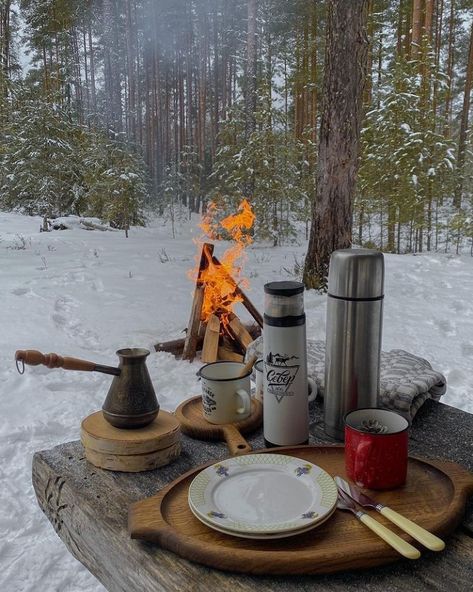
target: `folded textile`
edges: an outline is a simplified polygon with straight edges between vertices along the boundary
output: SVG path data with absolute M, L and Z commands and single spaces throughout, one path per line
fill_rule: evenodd
M 446 379 L 440 372 L 433 370 L 430 363 L 425 359 L 400 349 L 396 349 L 386 352 L 381 352 L 380 375 L 380 389 L 378 403 L 382 407 L 396 410 L 411 421 L 419 409 L 426 400 L 430 398 L 438 401 L 447 389 Z M 308 375 L 315 380 L 318 390 L 318 394 L 323 397 L 324 391 L 325 356 L 325 341 L 307 340 Z M 247 347 L 247 358 L 254 352 L 261 358 L 263 353 L 263 343 L 261 336 Z

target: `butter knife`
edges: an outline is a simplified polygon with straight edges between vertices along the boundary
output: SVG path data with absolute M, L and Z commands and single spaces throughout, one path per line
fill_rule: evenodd
M 355 501 L 363 507 L 371 507 L 395 524 L 401 529 L 430 550 L 435 551 L 442 551 L 445 547 L 445 543 L 441 539 L 392 509 L 376 501 L 365 494 L 356 486 L 346 481 L 337 475 L 335 479 L 337 486 L 341 489 Z
M 353 500 L 339 486 L 338 491 L 337 508 L 344 511 L 349 511 L 354 514 L 356 518 L 392 547 L 398 552 L 406 558 L 414 560 L 419 558 L 420 554 L 419 550 L 390 530 L 365 512 L 360 511 Z

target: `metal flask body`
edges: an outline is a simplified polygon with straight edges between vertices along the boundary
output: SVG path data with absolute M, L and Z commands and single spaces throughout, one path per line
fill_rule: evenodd
M 264 426 L 264 437 L 266 445 L 270 447 L 277 446 L 306 444 L 309 437 L 309 420 L 307 386 L 306 329 L 303 300 L 304 286 L 300 282 L 282 281 L 265 284 L 265 308 L 263 334 L 264 356 L 263 360 Z
M 367 407 L 376 407 L 378 403 L 384 290 L 384 258 L 382 253 L 369 249 L 344 249 L 333 252 L 330 261 L 328 285 L 326 336 L 324 414 L 325 432 L 330 436 L 344 441 L 344 415 L 352 410 Z
M 102 409 L 105 419 L 114 426 L 118 428 L 138 428 L 146 426 L 154 420 L 159 411 L 159 404 L 146 365 L 146 358 L 150 352 L 141 348 L 127 348 L 116 351 L 119 358 L 120 375 L 114 377 Z

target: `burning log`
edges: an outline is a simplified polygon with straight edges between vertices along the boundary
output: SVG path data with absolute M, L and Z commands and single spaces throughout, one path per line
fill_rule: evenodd
M 209 264 L 209 260 L 212 256 L 214 245 L 205 242 L 202 248 L 200 261 L 197 275 L 196 284 L 188 327 L 183 351 L 182 358 L 192 361 L 195 357 L 200 324 L 204 297 L 205 287 L 202 278 L 202 274 Z
M 220 319 L 216 314 L 212 314 L 208 319 L 205 334 L 201 356 L 201 360 L 208 363 L 217 361 L 218 353 L 220 334 Z
M 233 317 L 230 321 L 226 329 L 234 340 L 237 341 L 245 352 L 249 345 L 253 340 L 252 336 L 249 333 L 236 315 L 233 315 Z
M 242 298 L 242 303 L 258 324 L 262 329 L 263 325 L 263 319 L 261 315 L 245 293 L 238 285 L 232 277 L 222 268 L 226 278 L 231 283 L 235 286 L 235 293 Z M 222 267 L 220 262 L 215 255 L 214 257 L 213 255 L 212 260 L 214 264 Z
M 215 230 L 219 225 L 231 239 L 234 245 L 225 251 L 221 262 L 213 255 L 214 244 L 204 243 L 201 250 L 199 264 L 196 270 L 195 286 L 187 333 L 182 349 L 180 341 L 156 344 L 156 351 L 172 351 L 178 353 L 182 351 L 182 359 L 194 360 L 198 347 L 202 347 L 201 358 L 202 362 L 212 362 L 218 359 L 242 361 L 247 348 L 252 341 L 260 335 L 263 324 L 263 318 L 241 287 L 245 280 L 240 279 L 241 267 L 237 262 L 242 256 L 244 249 L 252 240 L 249 231 L 254 221 L 254 215 L 248 201 L 244 199 L 238 207 L 238 212 L 216 222 L 215 218 L 216 208 L 215 204 L 209 204 L 205 215 L 200 225 L 207 237 L 219 237 L 219 232 Z M 234 313 L 234 308 L 237 303 L 242 303 L 255 321 L 254 325 L 246 327 Z

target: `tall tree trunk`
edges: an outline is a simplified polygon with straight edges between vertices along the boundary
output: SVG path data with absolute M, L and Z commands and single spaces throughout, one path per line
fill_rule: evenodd
M 255 120 L 256 104 L 257 76 L 257 51 L 256 28 L 257 0 L 248 0 L 248 17 L 247 40 L 247 53 L 246 76 L 245 111 L 246 120 L 245 123 L 245 137 L 247 141 L 256 128 L 256 118 Z
M 256 36 L 257 14 L 257 0 L 248 0 L 247 48 L 246 81 L 245 106 L 245 138 L 247 142 L 256 128 L 257 82 L 257 40 Z M 255 181 L 254 174 L 249 174 L 242 188 L 245 197 L 251 197 L 254 191 Z
M 444 7 L 444 0 L 439 0 L 439 4 L 437 7 L 435 27 L 435 68 L 436 74 L 438 73 L 440 66 L 440 56 L 442 44 L 443 19 Z M 437 127 L 438 93 L 439 85 L 438 76 L 436 75 L 434 82 L 432 105 L 432 113 Z
M 368 0 L 362 0 L 353 3 L 343 0 L 329 0 L 323 93 L 323 101 L 317 170 L 316 197 L 308 250 L 305 261 L 304 282 L 307 288 L 326 288 L 330 254 L 337 249 L 350 247 L 352 240 L 352 208 L 358 164 L 360 131 L 362 118 L 362 103 L 368 56 L 368 42 L 366 33 Z
M 10 77 L 10 63 L 11 41 L 11 17 L 11 0 L 4 0 L 0 5 L 0 98 L 7 98 L 9 93 L 8 84 Z
M 445 138 L 451 138 L 451 119 L 453 94 L 452 90 L 453 86 L 454 62 L 454 52 L 453 45 L 454 47 L 455 34 L 454 30 L 455 26 L 455 0 L 450 0 L 450 13 L 449 22 L 448 45 L 447 72 L 447 88 L 445 96 L 445 123 L 444 134 Z
M 88 27 L 87 25 L 88 33 L 89 56 L 90 64 L 90 73 L 91 95 L 91 107 L 95 117 L 97 109 L 96 93 L 95 74 L 95 56 L 93 43 L 92 36 L 92 21 L 93 17 L 92 12 L 91 3 L 89 3 L 88 22 Z
M 466 141 L 469 120 L 470 98 L 473 80 L 473 23 L 472 21 L 470 36 L 469 50 L 464 90 L 463 105 L 462 109 L 458 149 L 456 183 L 454 199 L 454 206 L 460 207 L 462 198 Z
M 422 0 L 413 0 L 412 19 L 412 28 L 411 51 L 411 56 L 415 58 L 418 56 L 420 50 L 422 34 Z
M 134 43 L 133 27 L 136 26 L 132 19 L 131 0 L 126 0 L 126 53 L 128 88 L 127 115 L 128 119 L 127 133 L 130 140 L 135 144 L 136 138 L 136 101 L 135 54 L 136 49 Z

